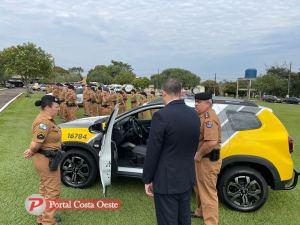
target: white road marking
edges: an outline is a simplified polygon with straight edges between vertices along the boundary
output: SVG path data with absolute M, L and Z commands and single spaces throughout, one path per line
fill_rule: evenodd
M 21 95 L 24 93 L 21 93 L 15 97 L 5 104 L 0 110 L 1 113 L 5 108 L 6 108 L 14 101 Z

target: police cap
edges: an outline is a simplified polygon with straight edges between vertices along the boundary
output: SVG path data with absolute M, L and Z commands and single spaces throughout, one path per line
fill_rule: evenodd
M 38 100 L 35 102 L 35 106 L 39 106 L 48 105 L 54 102 L 55 103 L 60 104 L 60 100 L 52 95 L 45 95 L 40 99 L 42 100 Z
M 195 94 L 195 100 L 208 100 L 212 99 L 212 94 L 207 92 L 203 92 Z

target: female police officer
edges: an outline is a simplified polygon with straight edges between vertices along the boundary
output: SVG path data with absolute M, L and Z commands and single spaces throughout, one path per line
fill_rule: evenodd
M 41 106 L 41 111 L 38 115 L 34 121 L 32 125 L 32 133 L 33 137 L 30 146 L 24 153 L 24 157 L 28 159 L 29 158 L 33 157 L 34 165 L 40 177 L 39 194 L 45 198 L 54 199 L 59 198 L 60 194 L 60 172 L 59 168 L 49 168 L 49 160 L 51 160 L 47 154 L 50 153 L 58 153 L 61 147 L 61 133 L 59 127 L 55 123 L 53 119 L 58 114 L 59 108 L 59 99 L 53 96 L 49 95 L 45 95 L 39 100 L 35 102 L 35 106 Z M 43 214 L 37 217 L 38 224 L 47 225 L 55 225 L 57 224 L 54 217 L 55 210 L 46 210 Z M 48 157 L 44 156 L 47 155 Z

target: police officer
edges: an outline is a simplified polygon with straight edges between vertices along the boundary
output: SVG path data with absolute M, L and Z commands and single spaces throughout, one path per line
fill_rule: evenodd
M 82 85 L 83 89 L 83 104 L 84 114 L 85 116 L 89 116 L 90 114 L 88 106 L 89 102 L 87 101 L 89 100 L 88 87 L 84 84 Z
M 59 101 L 56 97 L 49 95 L 45 95 L 39 100 L 35 102 L 35 106 L 41 106 L 41 111 L 34 121 L 32 125 L 32 133 L 33 137 L 30 146 L 24 153 L 24 157 L 28 159 L 32 157 L 36 171 L 37 171 L 40 177 L 39 194 L 45 198 L 51 199 L 55 199 L 59 198 L 60 194 L 61 181 L 60 176 L 60 171 L 59 167 L 54 171 L 50 171 L 49 166 L 49 158 L 43 155 L 43 153 L 50 150 L 55 151 L 60 151 L 61 147 L 61 132 L 59 128 L 53 120 L 57 114 L 59 110 Z M 37 217 L 38 224 L 47 225 L 56 225 L 57 223 L 54 218 L 55 210 L 47 210 L 41 215 Z
M 53 89 L 52 91 L 52 86 L 49 84 L 47 84 L 45 89 L 46 93 L 47 94 L 48 94 L 52 93 Z
M 149 102 L 154 101 L 156 98 L 155 91 L 151 91 L 150 94 L 149 98 Z M 151 118 L 156 110 L 155 109 L 152 109 L 150 110 Z
M 66 122 L 67 120 L 68 113 L 67 111 L 66 98 L 68 90 L 68 87 L 66 86 L 62 86 L 64 85 L 60 84 L 60 89 L 61 89 L 59 93 L 58 97 L 60 101 L 60 109 L 59 114 L 61 118 L 62 122 Z
M 137 99 L 137 95 L 135 90 L 132 90 L 131 93 L 131 109 L 138 107 L 139 104 Z
M 200 127 L 200 138 L 198 148 L 194 158 L 195 162 L 196 176 L 196 185 L 194 189 L 196 194 L 197 207 L 192 217 L 203 217 L 204 225 L 218 225 L 218 199 L 216 185 L 218 176 L 221 166 L 220 152 L 221 136 L 221 127 L 220 122 L 215 112 L 212 108 L 212 95 L 209 93 L 199 93 L 195 95 L 195 107 L 200 117 L 201 124 Z
M 76 119 L 76 115 L 78 107 L 76 101 L 77 97 L 76 99 L 75 87 L 73 85 L 69 85 L 68 88 L 66 95 L 65 102 L 66 100 L 67 110 L 67 121 L 71 121 Z
M 96 95 L 97 109 L 97 115 L 100 115 L 101 117 L 103 108 L 102 106 L 102 102 L 103 98 L 102 88 L 99 86 L 96 91 Z
M 127 97 L 126 93 L 122 91 L 121 90 L 119 94 L 118 92 L 118 96 L 119 110 L 119 114 L 124 113 L 126 111 L 126 107 Z
M 52 95 L 57 98 L 58 98 L 60 92 L 59 85 L 60 87 L 60 83 L 57 83 L 57 84 L 53 86 L 53 88 Z
M 96 93 L 95 89 L 98 87 L 94 86 L 92 87 L 91 88 L 91 89 L 89 93 L 90 105 L 90 116 L 96 116 L 98 115 L 97 108 L 97 102 Z
M 110 97 L 109 93 L 107 91 L 103 91 L 102 100 L 102 108 L 101 115 L 110 115 L 111 112 L 109 99 Z

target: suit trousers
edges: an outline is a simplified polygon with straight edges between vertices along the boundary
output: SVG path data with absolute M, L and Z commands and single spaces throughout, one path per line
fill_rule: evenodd
M 192 190 L 192 187 L 191 189 L 183 193 L 177 194 L 162 194 L 154 193 L 155 208 L 156 212 L 157 221 L 158 225 L 190 225 L 191 223 L 190 208 L 190 202 Z

